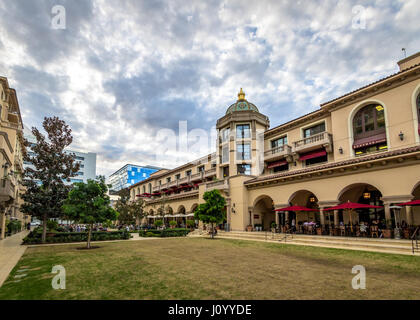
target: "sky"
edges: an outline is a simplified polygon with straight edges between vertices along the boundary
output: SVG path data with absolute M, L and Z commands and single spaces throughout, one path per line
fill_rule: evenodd
M 247 100 L 255 104 L 260 112 L 268 116 L 273 127 L 315 110 L 323 103 L 398 71 L 397 61 L 404 58 L 403 47 L 409 55 L 420 51 L 420 7 L 417 0 L 335 1 L 295 1 L 291 0 L 259 1 L 211 1 L 69 0 L 0 0 L 0 75 L 8 78 L 10 86 L 16 89 L 25 127 L 41 127 L 44 116 L 58 116 L 71 126 L 74 139 L 72 149 L 97 153 L 97 174 L 108 175 L 128 163 L 172 168 L 212 151 L 215 141 L 211 135 L 216 122 L 236 100 L 240 87 L 245 91 Z M 186 145 L 176 138 L 180 131 L 180 120 L 182 129 L 189 132 Z M 175 142 L 174 147 L 168 147 L 170 141 Z

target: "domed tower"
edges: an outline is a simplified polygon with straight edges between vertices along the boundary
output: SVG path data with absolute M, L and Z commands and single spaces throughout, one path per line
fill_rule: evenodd
M 245 99 L 245 94 L 241 87 L 238 96 L 238 100 L 227 108 L 226 115 L 217 121 L 216 128 L 218 133 L 217 150 L 219 156 L 217 177 L 221 179 L 238 175 L 252 175 L 256 176 L 262 173 L 264 165 L 263 151 L 264 133 L 269 127 L 269 118 L 259 112 L 257 106 Z

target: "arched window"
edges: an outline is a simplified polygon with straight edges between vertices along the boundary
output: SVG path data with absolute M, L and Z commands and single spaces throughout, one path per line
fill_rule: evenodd
M 355 149 L 356 155 L 358 155 L 381 150 L 386 150 L 387 148 L 384 107 L 379 104 L 371 104 L 364 107 L 357 112 L 353 120 L 353 131 L 354 139 L 353 148 Z
M 149 182 L 148 187 L 148 192 L 151 193 L 152 193 L 152 186 Z
M 420 136 L 420 93 L 417 98 L 417 109 L 418 125 L 419 123 L 418 128 L 418 132 Z

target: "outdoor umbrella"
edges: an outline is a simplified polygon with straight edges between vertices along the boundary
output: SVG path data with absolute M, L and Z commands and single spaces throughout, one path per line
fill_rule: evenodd
M 301 206 L 289 206 L 284 208 L 276 209 L 275 212 L 290 211 L 295 211 L 293 212 L 300 211 L 320 211 L 317 209 L 313 209 Z
M 401 206 L 409 206 L 420 205 L 420 200 L 414 200 L 409 202 L 398 204 Z
M 313 209 L 301 206 L 289 206 L 291 207 L 287 207 L 274 210 L 277 212 L 284 211 L 320 211 L 317 209 Z
M 332 210 L 339 210 L 341 209 L 350 211 L 355 209 L 370 208 L 382 208 L 381 206 L 377 206 L 365 204 L 355 203 L 348 201 L 348 202 L 341 204 L 340 205 L 324 209 L 325 211 Z M 349 214 L 350 220 L 350 224 L 351 230 L 353 233 L 352 224 L 352 217 L 350 212 Z

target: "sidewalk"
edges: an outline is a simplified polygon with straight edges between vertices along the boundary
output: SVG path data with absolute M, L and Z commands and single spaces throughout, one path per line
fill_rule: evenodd
M 23 238 L 30 232 L 26 230 L 21 232 L 10 237 L 5 238 L 4 240 L 0 240 L 0 288 L 12 270 L 26 250 L 26 246 L 21 245 Z

